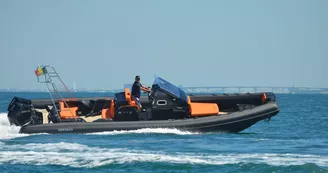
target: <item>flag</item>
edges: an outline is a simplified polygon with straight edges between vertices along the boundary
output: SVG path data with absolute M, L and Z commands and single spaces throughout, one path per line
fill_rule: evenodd
M 34 71 L 36 75 L 36 76 L 40 76 L 44 74 L 45 72 L 45 68 L 43 67 L 39 67 L 38 69 Z

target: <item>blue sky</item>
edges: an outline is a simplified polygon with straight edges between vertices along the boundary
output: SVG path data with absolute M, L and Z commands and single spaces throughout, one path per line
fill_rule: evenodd
M 307 86 L 328 87 L 328 20 L 328 1 L 324 0 L 247 0 L 218 0 L 196 1 L 188 0 L 146 1 L 72 0 L 68 1 L 62 0 L 51 1 L 35 0 L 0 0 L 0 88 L 45 88 L 43 84 L 37 83 L 36 77 L 33 72 L 38 64 L 53 64 L 68 86 L 75 82 L 78 88 L 120 88 L 126 83 L 133 83 L 135 75 L 140 75 L 142 83 L 152 84 L 154 73 L 178 85 L 191 86 L 225 86 L 229 85 L 258 86 Z

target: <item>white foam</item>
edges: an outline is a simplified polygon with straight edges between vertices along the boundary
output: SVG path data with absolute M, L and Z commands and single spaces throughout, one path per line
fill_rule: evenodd
M 113 135 L 132 134 L 148 134 L 152 133 L 163 134 L 167 134 L 186 135 L 199 134 L 199 133 L 184 131 L 176 129 L 158 128 L 142 128 L 144 129 L 133 130 L 129 130 L 113 131 L 107 132 L 91 133 L 87 133 L 87 135 Z M 21 134 L 19 133 L 20 127 L 18 126 L 11 126 L 9 122 L 7 117 L 7 113 L 0 113 L 0 139 L 10 139 L 20 137 L 29 136 L 32 134 Z
M 21 134 L 19 133 L 20 127 L 18 126 L 11 126 L 9 122 L 7 117 L 7 113 L 0 113 L 0 139 L 10 139 L 19 137 L 30 136 L 27 134 Z
M 260 141 L 266 141 L 271 139 L 262 138 L 258 138 L 255 140 Z
M 138 150 L 130 150 L 126 148 L 120 148 L 116 149 L 95 147 L 73 143 L 52 143 L 43 144 L 31 143 L 33 144 L 19 145 L 8 145 L 2 146 L 5 151 L 1 151 L 0 160 L 0 164 L 23 164 L 46 165 L 58 165 L 74 167 L 95 167 L 113 164 L 124 164 L 134 162 L 154 162 L 180 164 L 192 164 L 215 165 L 246 163 L 253 163 L 258 164 L 262 163 L 277 166 L 302 165 L 308 163 L 313 163 L 319 166 L 328 167 L 328 156 L 297 154 L 279 154 L 275 153 L 241 154 L 235 153 L 223 154 L 225 153 L 215 154 L 189 153 L 172 153 Z
M 113 135 L 132 134 L 148 134 L 152 133 L 163 134 L 167 134 L 186 135 L 199 134 L 199 133 L 184 131 L 176 129 L 158 128 L 142 128 L 144 129 L 132 130 L 117 130 L 108 132 L 90 133 L 85 134 L 88 135 Z M 23 137 L 32 135 L 36 135 L 34 134 L 21 134 L 19 133 L 20 127 L 18 126 L 11 126 L 9 122 L 7 117 L 7 113 L 0 113 L 0 139 L 10 139 L 19 137 Z
M 163 134 L 170 134 L 185 135 L 200 134 L 198 133 L 192 132 L 179 130 L 177 129 L 159 128 L 142 128 L 144 129 L 132 130 L 125 130 L 106 132 L 92 133 L 86 134 L 89 135 L 113 135 L 130 134 L 148 134 L 152 133 Z

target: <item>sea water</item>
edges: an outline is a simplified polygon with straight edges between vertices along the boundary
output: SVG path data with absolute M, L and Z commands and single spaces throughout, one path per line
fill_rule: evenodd
M 26 98 L 43 98 L 48 97 L 47 93 L 0 93 L 0 172 L 79 172 L 83 171 L 102 172 L 215 172 L 322 172 L 328 172 L 328 95 L 315 95 L 305 94 L 301 95 L 277 94 L 277 102 L 281 112 L 269 121 L 262 121 L 239 133 L 196 133 L 174 129 L 164 129 L 160 128 L 83 134 L 18 134 L 19 128 L 14 126 L 10 126 L 6 116 L 8 104 L 15 95 Z M 91 97 L 95 93 L 78 93 L 82 97 Z M 99 93 L 95 96 L 109 96 L 109 93 Z

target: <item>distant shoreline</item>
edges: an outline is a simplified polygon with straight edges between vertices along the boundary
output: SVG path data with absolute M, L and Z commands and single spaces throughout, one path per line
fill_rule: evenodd
M 251 93 L 268 92 L 273 92 L 271 91 L 258 91 L 256 92 L 185 92 L 188 94 L 232 94 L 237 93 L 235 94 L 247 93 Z M 109 93 L 113 94 L 118 92 L 122 92 L 123 90 L 112 90 L 102 91 L 84 90 L 73 92 L 71 90 L 71 93 Z M 49 93 L 46 91 L 41 91 L 43 90 L 38 91 L 32 90 L 34 91 L 28 90 L 14 90 L 12 91 L 0 90 L 0 93 Z M 328 92 L 317 92 L 313 91 L 311 92 L 274 92 L 272 93 L 279 94 L 321 94 L 323 95 L 328 94 Z M 61 93 L 65 93 L 67 91 L 61 91 Z

